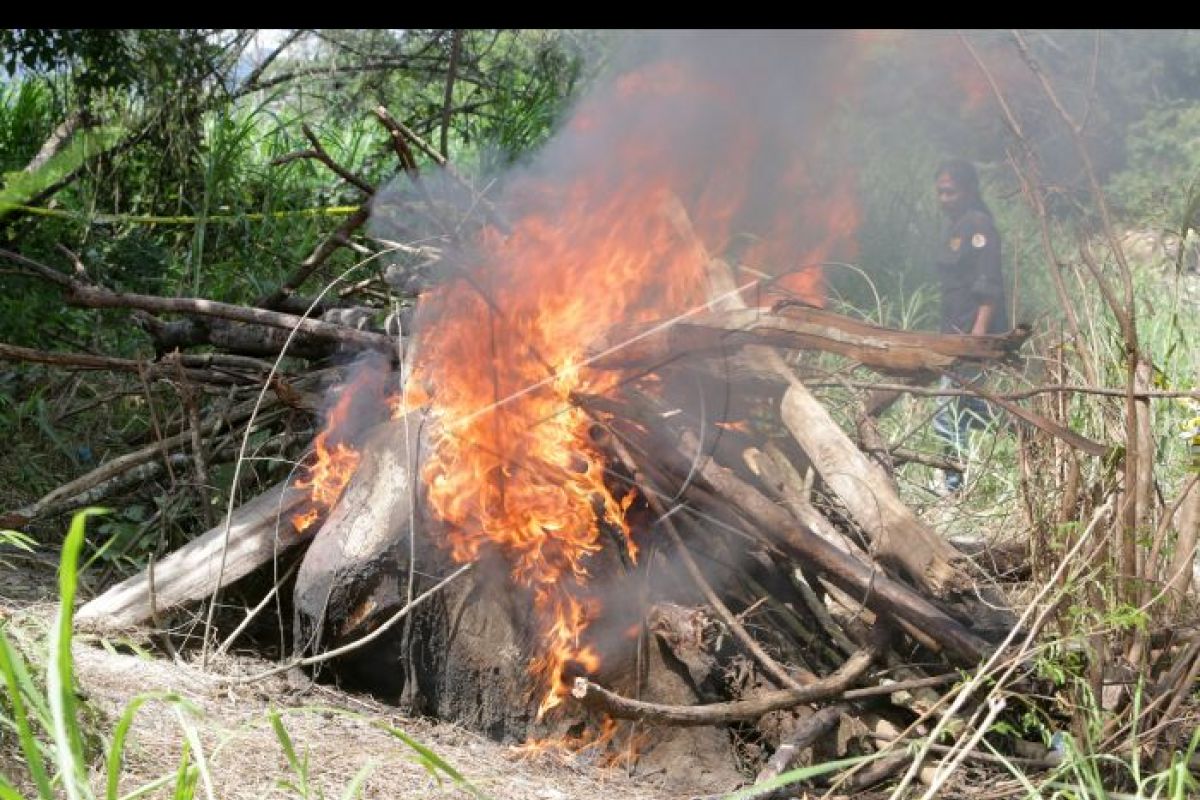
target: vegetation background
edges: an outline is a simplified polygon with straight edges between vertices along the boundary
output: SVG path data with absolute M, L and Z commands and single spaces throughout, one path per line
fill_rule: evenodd
M 581 30 L 126 30 L 11 29 L 0 31 L 0 249 L 59 266 L 78 260 L 90 281 L 119 291 L 251 305 L 277 288 L 368 196 L 363 186 L 296 152 L 319 149 L 369 188 L 386 184 L 398 171 L 392 139 L 372 113 L 381 105 L 430 146 L 413 152 L 417 167 L 434 175 L 445 160 L 463 182 L 486 195 L 550 138 L 581 94 L 652 44 L 646 34 Z M 1122 265 L 1104 235 L 1106 213 L 1129 262 L 1141 357 L 1152 366 L 1154 388 L 1194 394 L 1153 400 L 1154 486 L 1163 509 L 1184 496 L 1194 479 L 1200 290 L 1195 235 L 1200 197 L 1200 33 L 1185 30 L 1027 31 L 1019 48 L 1008 31 L 864 34 L 854 83 L 833 111 L 838 142 L 822 155 L 821 170 L 851 178 L 858 221 L 854 250 L 825 268 L 836 308 L 899 327 L 935 328 L 936 296 L 931 254 L 939 218 L 931 189 L 935 163 L 950 154 L 975 161 L 1003 237 L 1016 320 L 1033 324 L 1035 334 L 1025 371 L 1000 378 L 1003 389 L 1077 381 L 1122 389 L 1129 366 L 1121 320 L 1079 252 L 1090 244 L 1099 254 L 1098 274 L 1119 286 Z M 207 408 L 229 399 L 129 372 L 80 371 L 28 360 L 0 350 L 0 511 L 27 507 L 65 482 L 157 437 L 192 402 Z M 205 482 L 167 465 L 103 499 L 113 512 L 71 529 L 80 558 L 98 584 L 133 572 L 207 528 L 229 499 L 236 471 L 229 447 L 215 453 Z M 126 311 L 71 307 L 60 290 L 10 259 L 0 259 L 0 344 L 44 351 L 153 360 L 154 342 Z M 1063 512 L 1063 481 L 1032 486 L 1012 437 L 977 441 L 975 490 L 942 524 L 948 534 L 968 528 L 1010 526 L 1017 516 L 1040 549 L 1035 583 L 1097 505 L 1082 501 Z M 1078 797 L 1118 784 L 1127 792 L 1148 792 L 1147 774 L 1195 788 L 1169 757 L 1148 773 L 1130 772 L 1127 740 L 1100 742 L 1109 722 L 1084 700 L 1089 678 L 1070 654 L 1047 648 L 1046 670 L 1058 670 L 1073 702 L 1054 719 L 1034 703 L 1008 723 L 1023 734 L 1051 738 L 1074 719 L 1075 773 L 1056 772 L 1037 785 L 1074 780 Z M 1058 634 L 1124 631 L 1183 613 L 1178 605 L 1145 607 L 1120 592 L 1116 569 L 1087 577 L 1091 587 L 1058 610 Z M 238 478 L 243 497 L 287 474 L 320 422 L 311 410 L 282 416 L 251 439 L 266 454 Z M 1105 443 L 1123 441 L 1123 398 L 1071 393 L 1056 409 L 1073 429 Z M 29 549 L 53 556 L 63 547 L 69 509 L 0 536 L 0 559 L 20 566 Z M 926 427 L 932 399 L 913 396 L 885 420 L 889 439 L 933 451 Z M 17 732 L 21 698 L 46 692 L 20 667 L 5 668 L 10 694 L 0 697 L 0 738 Z M 933 507 L 931 468 L 909 463 L 900 470 L 903 495 L 918 507 Z M 326 281 L 357 264 L 361 253 L 342 247 L 315 276 Z M 43 735 L 34 748 L 56 757 L 87 745 Z M 1044 75 L 1080 128 L 1076 138 L 1043 92 Z M 73 781 L 32 771 L 28 777 L 44 797 Z M 299 380 L 325 364 L 288 357 L 283 371 Z M 415 293 L 388 283 L 387 304 L 411 308 Z M 832 407 L 850 412 L 850 396 L 835 386 L 823 394 Z M 1086 485 L 1108 485 L 1104 464 L 1085 468 Z M 1103 749 L 1122 762 L 1118 777 L 1097 767 Z M 1169 557 L 1178 539 L 1170 522 L 1158 555 Z M 197 783 L 185 751 L 178 786 Z M 420 276 L 418 252 L 398 265 Z M 269 442 L 283 435 L 293 444 L 275 453 Z M 304 765 L 290 754 L 300 792 Z M 1154 530 L 1135 534 L 1147 550 Z

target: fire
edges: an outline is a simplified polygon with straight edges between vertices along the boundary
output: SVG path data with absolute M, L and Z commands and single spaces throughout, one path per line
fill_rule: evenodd
M 560 737 L 530 740 L 511 749 L 513 753 L 519 759 L 530 760 L 550 755 L 568 755 L 576 757 L 590 757 L 599 766 L 606 768 L 628 767 L 634 763 L 643 749 L 650 744 L 653 735 L 647 730 L 639 730 L 627 723 L 623 725 L 605 715 L 598 730 L 585 730 L 577 735 L 570 734 Z M 623 729 L 627 732 L 624 743 L 618 743 L 617 736 Z
M 305 531 L 320 518 L 321 512 L 317 507 L 311 507 L 305 511 L 292 516 L 293 527 L 297 534 Z M 305 488 L 298 483 L 296 488 Z
M 603 609 L 589 569 L 609 540 L 606 529 L 621 538 L 632 557 L 637 553 L 625 515 L 633 494 L 609 486 L 603 455 L 587 433 L 595 421 L 570 400 L 574 393 L 603 394 L 615 390 L 621 376 L 589 368 L 584 353 L 617 323 L 660 322 L 705 304 L 708 253 L 722 253 L 748 190 L 747 177 L 774 174 L 755 153 L 761 143 L 736 90 L 722 87 L 720 70 L 664 61 L 621 78 L 579 108 L 561 136 L 549 143 L 534 166 L 510 181 L 503 199 L 510 230 L 485 229 L 472 256 L 459 263 L 452 279 L 422 297 L 417 322 L 422 338 L 405 398 L 407 407 L 428 403 L 431 424 L 422 474 L 430 510 L 447 525 L 449 551 L 458 563 L 476 560 L 486 548 L 506 558 L 512 580 L 530 591 L 541 648 L 530 667 L 544 689 L 538 717 L 560 704 L 574 675 L 599 669 L 600 654 L 585 632 Z M 677 208 L 686 207 L 696 235 L 680 228 Z M 783 208 L 773 226 L 783 231 L 796 209 Z M 801 253 L 789 239 L 775 253 L 786 251 L 792 260 Z M 848 232 L 844 226 L 825 234 L 838 239 Z M 794 179 L 802 183 L 808 173 L 797 169 Z
M 605 464 L 587 434 L 593 420 L 569 401 L 571 392 L 603 393 L 615 387 L 615 376 L 588 370 L 581 361 L 588 344 L 614 322 L 631 317 L 650 320 L 697 299 L 702 266 L 693 252 L 682 246 L 663 212 L 668 194 L 634 186 L 598 205 L 582 183 L 568 188 L 556 214 L 527 216 L 505 240 L 493 239 L 480 274 L 492 277 L 497 314 L 470 284 L 451 284 L 432 302 L 457 312 L 441 318 L 417 368 L 419 378 L 435 388 L 431 412 L 439 424 L 423 471 L 431 508 L 451 526 L 449 547 L 458 562 L 474 560 L 486 543 L 496 547 L 510 560 L 512 580 L 531 589 L 545 650 L 532 666 L 550 688 L 538 711 L 544 713 L 558 704 L 567 691 L 566 669 L 573 664 L 589 672 L 598 666 L 598 655 L 579 640 L 582 632 L 599 611 L 596 601 L 585 596 L 589 557 L 601 550 L 601 525 L 611 526 L 625 537 L 631 554 L 635 552 L 624 516 L 629 499 L 616 497 L 604 481 Z M 629 209 L 630 199 L 641 197 L 642 208 Z
M 496 548 L 510 561 L 512 580 L 531 589 L 543 650 L 530 667 L 547 688 L 538 715 L 558 705 L 567 693 L 571 670 L 595 671 L 600 655 L 580 638 L 600 610 L 599 601 L 588 594 L 589 560 L 603 547 L 602 526 L 609 526 L 623 537 L 631 554 L 636 553 L 624 515 L 632 496 L 619 497 L 606 485 L 604 460 L 587 434 L 594 420 L 570 401 L 571 392 L 604 393 L 616 387 L 618 376 L 588 369 L 583 356 L 589 344 L 617 322 L 658 320 L 704 301 L 704 255 L 682 238 L 667 213 L 675 199 L 672 176 L 651 168 L 645 140 L 633 139 L 605 169 L 581 169 L 561 184 L 526 180 L 515 188 L 515 203 L 524 213 L 505 237 L 491 230 L 485 237 L 473 280 L 444 285 L 422 310 L 432 321 L 414 374 L 420 383 L 432 388 L 431 414 L 438 423 L 424 469 L 430 507 L 449 525 L 452 557 L 461 562 L 475 559 L 485 545 Z M 672 69 L 663 78 L 620 82 L 612 102 L 644 92 L 674 92 L 681 85 Z M 609 122 L 590 106 L 576 119 L 576 135 L 607 137 Z
M 306 476 L 299 478 L 294 485 L 297 489 L 309 489 L 312 506 L 300 513 L 293 515 L 292 524 L 297 533 L 305 531 L 336 503 L 342 492 L 358 467 L 360 455 L 356 449 L 344 441 L 338 441 L 331 445 L 329 440 L 342 436 L 351 416 L 351 408 L 357 393 L 364 388 L 363 384 L 375 384 L 376 379 L 361 377 L 343 389 L 340 397 L 327 417 L 325 429 L 316 437 L 314 444 L 316 458 L 308 469 Z

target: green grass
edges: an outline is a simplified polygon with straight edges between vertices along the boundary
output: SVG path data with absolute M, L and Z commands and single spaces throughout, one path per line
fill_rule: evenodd
M 88 519 L 109 512 L 91 507 L 74 515 L 63 546 L 59 574 L 59 602 L 44 653 L 38 653 L 32 666 L 0 625 L 0 673 L 6 692 L 0 696 L 0 729 L 15 732 L 36 799 L 55 800 L 63 795 L 70 800 L 133 800 L 172 785 L 172 800 L 187 800 L 201 790 L 204 797 L 214 800 L 214 781 L 208 761 L 225 743 L 206 753 L 196 723 L 201 711 L 185 698 L 174 692 L 146 692 L 129 701 L 109 733 L 102 731 L 95 714 L 84 710 L 78 698 L 72 653 L 74 605 Z M 439 783 L 447 780 L 480 800 L 489 798 L 436 752 L 393 725 L 336 708 L 303 708 L 268 712 L 267 717 L 292 772 L 292 778 L 280 777 L 280 784 L 304 800 L 325 797 L 310 781 L 309 754 L 299 755 L 283 723 L 283 713 L 321 712 L 368 720 L 371 725 L 406 744 L 416 759 Z M 177 768 L 122 794 L 120 788 L 130 733 L 138 712 L 149 703 L 164 703 L 170 708 L 183 735 Z M 359 770 L 340 795 L 342 800 L 357 798 L 375 765 L 369 763 Z M 17 788 L 16 777 L 0 773 L 0 800 L 28 800 Z M 88 777 L 93 767 L 102 765 L 103 785 L 95 788 Z M 25 542 L 6 533 L 0 536 L 0 543 Z M 36 680 L 38 662 L 44 662 L 44 680 Z

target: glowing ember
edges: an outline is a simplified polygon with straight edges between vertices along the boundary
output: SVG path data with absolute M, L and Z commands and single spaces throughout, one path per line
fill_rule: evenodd
M 303 532 L 307 529 L 320 518 L 321 512 L 318 508 L 313 507 L 301 513 L 293 515 L 292 519 L 293 527 L 297 533 Z M 298 485 L 299 488 L 305 488 Z
M 631 732 L 628 724 L 622 725 L 612 718 L 605 716 L 598 730 L 585 730 L 578 735 L 568 735 L 560 737 L 530 740 L 511 749 L 518 758 L 530 760 L 550 755 L 563 755 L 591 757 L 599 767 L 611 768 L 631 766 L 637 759 L 641 751 L 650 744 L 653 735 L 647 730 Z M 617 741 L 617 736 L 623 729 L 628 732 L 623 744 Z

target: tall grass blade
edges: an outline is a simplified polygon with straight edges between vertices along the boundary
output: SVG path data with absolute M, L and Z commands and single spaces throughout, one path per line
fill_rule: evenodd
M 304 799 L 309 797 L 307 758 L 302 762 L 298 757 L 293 742 L 284 725 L 278 711 L 272 709 L 268 715 L 272 727 L 288 762 L 299 783 L 293 787 Z
M 87 517 L 107 513 L 105 509 L 89 508 L 78 513 L 73 517 L 63 549 L 59 572 L 59 612 L 50 636 L 50 658 L 47 670 L 46 690 L 51 714 L 56 753 L 65 791 L 69 800 L 80 800 L 93 796 L 86 779 L 83 745 L 78 726 L 71 648 L 73 608 L 77 587 L 77 568 L 84 542 Z
M 811 766 L 799 768 L 783 773 L 773 779 L 744 788 L 732 794 L 724 796 L 721 800 L 749 800 L 771 791 L 794 783 L 834 772 L 878 759 L 883 756 L 883 752 L 868 755 L 831 761 Z
M 155 779 L 125 795 L 121 796 L 119 800 L 135 800 L 148 794 L 154 792 L 173 781 L 177 781 L 178 773 L 169 773 Z
M 16 790 L 3 776 L 0 776 L 0 800 L 25 800 Z
M 18 673 L 13 664 L 21 659 L 11 646 L 4 632 L 0 629 L 0 668 L 9 691 L 10 703 L 22 750 L 25 756 L 29 771 L 38 790 L 39 797 L 48 800 L 53 797 L 40 746 L 34 737 L 30 727 L 22 695 L 36 694 L 35 687 L 29 684 L 27 673 L 23 684 L 19 679 Z
M 180 765 L 176 773 L 175 787 L 172 796 L 172 800 L 192 800 L 195 793 L 195 787 L 198 777 L 194 768 L 190 763 L 190 744 L 185 740 L 182 751 Z
M 377 765 L 374 761 L 367 761 L 356 773 L 351 781 L 341 795 L 341 800 L 356 800 L 361 794 L 363 785 L 366 779 L 375 769 Z
M 216 800 L 212 782 L 212 778 L 205 759 L 202 745 L 196 728 L 184 717 L 183 710 L 180 704 L 176 704 L 173 709 L 176 716 L 184 733 L 185 739 L 190 745 L 196 759 L 196 768 L 203 783 L 207 800 Z
M 456 784 L 480 800 L 488 800 L 487 796 L 470 782 L 453 767 L 429 748 L 399 729 L 388 725 L 380 724 L 381 729 L 400 740 L 416 753 L 419 761 L 432 776 L 440 780 L 439 771 L 447 776 Z
M 176 693 L 147 693 L 133 698 L 127 705 L 114 730 L 106 761 L 106 800 L 118 800 L 118 787 L 126 741 L 133 721 L 138 711 L 147 701 L 158 700 L 179 705 L 191 711 L 196 711 L 190 704 Z

